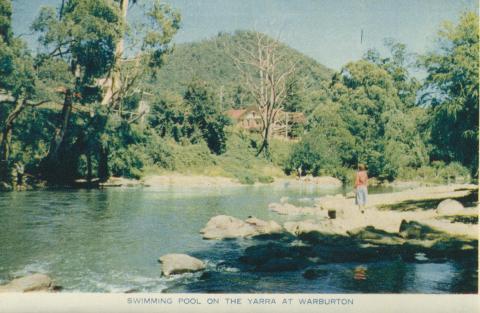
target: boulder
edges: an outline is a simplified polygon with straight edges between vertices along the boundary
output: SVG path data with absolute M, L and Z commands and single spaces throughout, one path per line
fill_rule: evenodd
M 245 222 L 250 225 L 254 227 L 258 234 L 269 234 L 280 233 L 283 231 L 283 227 L 274 221 L 270 220 L 271 221 L 266 221 L 259 219 L 255 217 L 251 217 L 247 219 L 246 218 Z
M 438 238 L 443 233 L 436 230 L 429 226 L 423 224 L 416 221 L 410 221 L 402 220 L 399 230 L 400 236 L 406 239 L 429 240 L 433 240 Z
M 346 235 L 346 229 L 342 226 L 340 222 L 336 222 L 333 220 L 325 220 L 318 222 L 310 220 L 304 220 L 306 221 L 286 222 L 284 225 L 284 227 L 287 231 L 296 236 L 312 232 L 317 232 L 321 234 L 332 235 L 339 235 L 343 236 Z
M 237 218 L 225 215 L 219 215 L 210 219 L 204 228 L 200 231 L 203 235 L 203 239 L 229 239 L 243 237 L 249 237 L 259 234 L 255 228 L 255 227 Z
M 390 233 L 376 228 L 372 226 L 363 227 L 354 229 L 347 231 L 350 236 L 362 241 L 370 243 L 381 246 L 386 245 L 401 245 L 405 243 L 405 239 L 404 239 L 396 234 Z
M 38 274 L 38 273 L 15 279 L 9 283 L 0 287 L 0 292 L 21 292 L 44 291 L 50 291 L 54 290 L 54 285 L 52 279 L 48 276 L 44 274 Z
M 438 215 L 455 215 L 457 214 L 464 209 L 464 206 L 459 202 L 455 200 L 450 199 L 446 199 L 439 203 L 437 207 L 436 212 Z
M 185 254 L 168 254 L 159 258 L 159 262 L 162 263 L 162 275 L 169 276 L 173 274 L 180 274 L 190 272 L 196 272 L 205 269 L 205 263 L 198 259 Z
M 227 215 L 221 215 L 211 218 L 204 228 L 200 231 L 203 235 L 203 239 L 228 239 L 248 237 L 269 234 L 277 234 L 282 232 L 283 228 L 277 223 L 273 221 L 265 221 L 254 217 L 250 217 L 244 221 Z

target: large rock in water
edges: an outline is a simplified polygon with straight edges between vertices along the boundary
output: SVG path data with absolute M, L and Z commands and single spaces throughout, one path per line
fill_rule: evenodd
M 385 245 L 401 245 L 405 243 L 405 239 L 394 233 L 390 233 L 383 230 L 377 229 L 372 226 L 365 226 L 367 227 L 362 227 L 354 229 L 347 231 L 350 236 L 362 241 L 371 243 L 382 246 Z
M 169 276 L 173 274 L 180 274 L 190 272 L 196 272 L 205 269 L 205 265 L 203 261 L 185 254 L 168 254 L 159 258 L 159 262 L 162 263 L 162 275 Z
M 277 213 L 281 215 L 297 215 L 318 214 L 325 214 L 325 212 L 323 212 L 314 208 L 306 207 L 298 207 L 294 205 L 287 203 L 270 203 L 268 206 L 269 210 L 270 210 Z
M 443 233 L 419 222 L 415 221 L 410 221 L 402 220 L 399 231 L 400 236 L 406 239 L 429 240 L 436 239 L 443 234 Z
M 271 234 L 278 233 L 282 232 L 283 228 L 279 224 L 274 221 L 270 220 L 271 221 L 266 221 L 259 219 L 255 217 L 251 217 L 247 219 L 246 218 L 245 222 L 250 225 L 253 226 L 258 234 Z
M 464 206 L 458 201 L 450 199 L 446 199 L 439 203 L 436 210 L 437 214 L 442 215 L 455 215 L 457 214 L 464 209 Z
M 0 287 L 0 292 L 21 292 L 44 291 L 52 291 L 54 287 L 52 279 L 46 275 L 42 274 L 34 274 L 20 278 L 14 279 L 9 283 Z
M 203 235 L 203 239 L 229 239 L 255 236 L 265 234 L 270 234 L 282 232 L 282 227 L 274 221 L 264 221 L 253 217 L 249 218 L 245 221 L 243 221 L 234 217 L 225 215 L 219 215 L 210 219 L 204 228 L 200 231 Z
M 303 221 L 288 222 L 284 223 L 284 228 L 290 233 L 296 236 L 309 233 L 314 232 L 327 235 L 336 235 L 345 236 L 347 235 L 346 230 L 340 222 L 336 222 L 336 223 L 331 220 L 316 221 L 312 220 L 305 220 Z
M 241 220 L 234 217 L 224 215 L 220 215 L 214 217 L 209 220 L 205 227 L 201 231 L 204 239 L 229 239 L 241 237 L 249 237 L 257 234 L 257 232 L 253 226 Z

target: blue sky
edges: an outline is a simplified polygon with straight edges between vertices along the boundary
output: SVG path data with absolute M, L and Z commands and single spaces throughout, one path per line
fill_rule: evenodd
M 182 17 L 182 28 L 175 38 L 177 43 L 195 41 L 211 37 L 221 31 L 230 32 L 240 29 L 245 30 L 255 30 L 268 33 L 330 68 L 339 69 L 348 62 L 359 59 L 368 48 L 382 49 L 384 38 L 393 38 L 398 41 L 405 43 L 411 52 L 422 53 L 435 48 L 434 42 L 440 23 L 445 20 L 456 21 L 461 13 L 466 10 L 474 10 L 478 12 L 478 2 L 473 0 L 318 0 L 168 0 L 167 3 L 180 10 Z M 41 5 L 57 5 L 61 0 L 13 0 L 14 12 L 13 18 L 14 30 L 17 34 L 29 32 L 29 26 Z M 362 28 L 364 33 L 363 44 L 360 40 Z M 25 36 L 31 42 L 35 41 L 32 36 Z

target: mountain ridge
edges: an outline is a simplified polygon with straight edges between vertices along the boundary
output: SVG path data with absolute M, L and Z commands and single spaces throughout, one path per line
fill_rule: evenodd
M 244 107 L 249 104 L 251 100 L 244 103 L 238 98 L 246 95 L 242 78 L 225 48 L 227 46 L 244 45 L 254 38 L 255 32 L 247 31 L 237 31 L 233 33 L 220 33 L 213 37 L 200 41 L 177 44 L 173 52 L 167 57 L 163 66 L 152 83 L 152 88 L 158 92 L 168 92 L 178 94 L 183 94 L 190 83 L 195 80 L 205 81 L 219 96 L 227 107 Z M 330 79 L 334 71 L 286 44 L 279 41 L 279 50 L 288 55 L 289 59 L 295 59 L 297 63 L 295 76 L 305 90 L 312 88 L 320 88 L 321 82 Z

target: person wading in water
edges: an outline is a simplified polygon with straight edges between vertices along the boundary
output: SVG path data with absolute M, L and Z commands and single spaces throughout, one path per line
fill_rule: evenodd
M 355 183 L 356 198 L 355 203 L 359 206 L 359 210 L 363 213 L 364 213 L 365 207 L 367 200 L 368 191 L 367 187 L 368 185 L 368 177 L 366 169 L 366 167 L 363 163 L 358 165 L 358 170 L 356 174 Z

